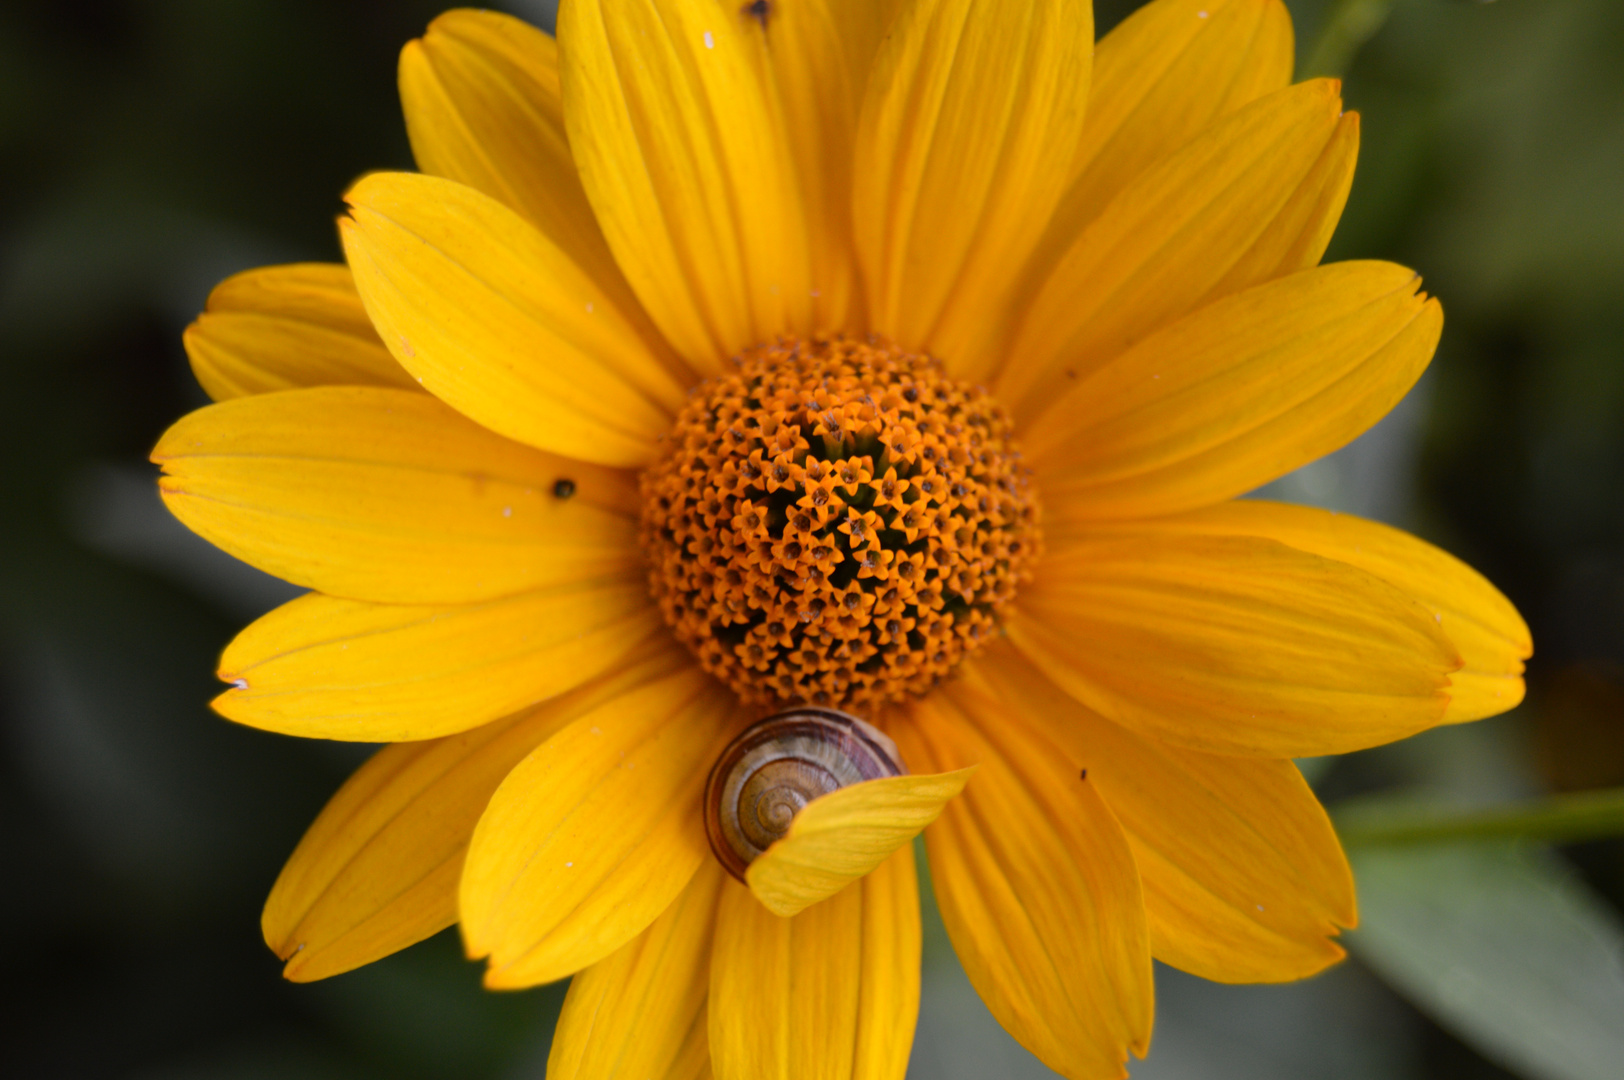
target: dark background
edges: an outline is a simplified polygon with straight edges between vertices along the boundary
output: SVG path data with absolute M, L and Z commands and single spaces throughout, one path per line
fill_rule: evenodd
M 489 995 L 449 934 L 359 972 L 312 986 L 287 985 L 258 935 L 259 906 L 286 853 L 364 751 L 240 729 L 209 713 L 215 657 L 235 630 L 291 592 L 193 541 L 158 506 L 145 454 L 166 425 L 206 400 L 188 373 L 179 335 L 219 278 L 256 264 L 339 257 L 333 222 L 345 187 L 366 169 L 411 167 L 394 87 L 396 53 L 441 7 L 417 0 L 7 0 L 0 8 L 0 859 L 0 945 L 10 997 L 1 1062 L 16 1077 L 540 1077 L 562 987 Z M 1360 174 L 1331 258 L 1384 256 L 1419 268 L 1448 313 L 1434 369 L 1394 418 L 1349 450 L 1282 483 L 1281 494 L 1389 519 L 1451 549 L 1487 573 L 1522 609 L 1536 634 L 1528 705 L 1492 729 L 1523 790 L 1573 790 L 1624 783 L 1624 8 L 1612 0 L 1402 0 L 1347 70 L 1347 102 L 1365 116 Z M 1298 989 L 1222 991 L 1164 972 L 1157 1053 L 1135 1076 L 1365 1077 L 1494 1077 L 1506 1074 L 1352 964 Z M 917 1076 L 1043 1076 L 966 998 L 961 974 L 932 931 Z M 1328 800 L 1407 779 L 1409 758 L 1376 753 L 1319 771 Z M 1615 840 L 1568 849 L 1567 856 L 1614 906 L 1624 899 L 1624 858 Z M 1205 1056 L 1184 1017 L 1227 1009 L 1224 1062 Z M 1331 3 L 1292 0 L 1305 58 Z M 1098 0 L 1101 32 L 1136 4 Z M 548 3 L 509 6 L 545 22 Z

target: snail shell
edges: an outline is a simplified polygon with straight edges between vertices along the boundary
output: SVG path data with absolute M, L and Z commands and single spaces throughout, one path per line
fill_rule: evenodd
M 784 834 L 800 809 L 817 797 L 858 782 L 906 774 L 895 745 L 887 736 L 861 719 L 836 710 L 806 706 L 782 711 L 749 727 L 724 750 L 710 772 L 704 802 L 706 828 L 712 850 L 725 869 L 742 882 L 748 865 Z

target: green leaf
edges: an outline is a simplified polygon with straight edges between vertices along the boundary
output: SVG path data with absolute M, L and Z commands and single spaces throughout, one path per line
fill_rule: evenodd
M 1511 841 L 1484 841 L 1456 844 L 1361 846 L 1350 852 L 1359 886 L 1361 926 L 1347 941 L 1358 956 L 1419 1007 L 1493 1059 L 1534 1080 L 1617 1080 L 1624 1057 L 1624 925 L 1567 865 L 1546 849 Z

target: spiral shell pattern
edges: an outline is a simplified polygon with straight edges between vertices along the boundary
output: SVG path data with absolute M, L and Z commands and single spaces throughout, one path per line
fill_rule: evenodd
M 732 876 L 743 882 L 748 865 L 787 832 L 796 814 L 815 798 L 854 783 L 905 774 L 895 744 L 879 730 L 859 718 L 833 709 L 802 706 L 783 711 L 750 726 L 724 750 L 710 772 L 704 803 L 707 835 L 714 854 Z

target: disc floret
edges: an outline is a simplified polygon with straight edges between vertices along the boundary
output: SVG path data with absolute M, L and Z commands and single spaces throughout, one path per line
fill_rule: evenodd
M 1040 541 L 1036 497 L 1002 409 L 980 389 L 947 377 L 933 358 L 901 350 L 882 338 L 781 340 L 743 352 L 729 373 L 696 387 L 658 461 L 644 473 L 642 536 L 654 596 L 675 633 L 708 669 L 750 702 L 874 705 L 925 692 L 997 628 L 999 615 L 1035 561 Z

